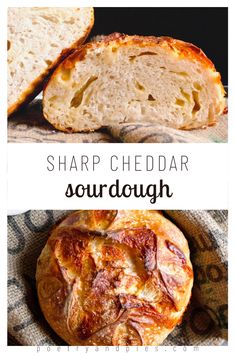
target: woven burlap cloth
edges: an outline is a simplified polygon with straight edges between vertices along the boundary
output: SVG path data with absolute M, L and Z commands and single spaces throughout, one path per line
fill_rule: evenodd
M 184 233 L 189 243 L 195 278 L 192 299 L 182 322 L 168 337 L 164 342 L 164 345 L 227 345 L 227 314 L 228 310 L 227 291 L 227 211 L 166 211 L 165 216 L 171 219 Z M 8 217 L 8 316 L 9 344 L 30 345 L 61 345 L 65 344 L 53 331 L 46 322 L 40 310 L 37 298 L 35 283 L 35 277 L 36 261 L 48 237 L 48 232 L 53 225 L 71 211 L 49 211 L 29 211 L 23 214 Z
M 138 143 L 174 143 L 178 142 L 187 143 L 187 142 L 196 143 L 227 142 L 228 121 L 227 114 L 220 116 L 216 125 L 205 129 L 200 129 L 189 131 L 182 131 L 166 127 L 156 124 L 142 124 L 138 123 L 120 124 L 109 126 L 105 129 L 102 129 L 95 132 L 83 133 L 64 133 L 54 129 L 43 117 L 41 100 L 40 96 L 21 111 L 8 119 L 8 142 L 41 142 L 54 143 L 59 142 L 76 143 L 99 143 L 119 142 Z

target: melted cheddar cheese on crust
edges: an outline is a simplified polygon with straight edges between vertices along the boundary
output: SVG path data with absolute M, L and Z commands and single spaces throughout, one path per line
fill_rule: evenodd
M 190 299 L 193 280 L 193 274 L 187 241 L 181 231 L 160 213 L 156 211 L 78 211 L 73 213 L 52 230 L 51 234 L 38 260 L 36 277 L 38 295 L 41 308 L 47 320 L 51 326 L 68 344 L 75 345 L 159 345 L 180 321 Z

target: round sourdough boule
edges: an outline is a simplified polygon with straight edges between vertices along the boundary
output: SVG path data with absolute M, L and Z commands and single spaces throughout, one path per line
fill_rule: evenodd
M 42 89 L 42 85 L 48 76 L 61 61 L 70 54 L 84 42 L 90 32 L 94 22 L 94 12 L 93 8 L 56 7 L 8 7 L 8 38 L 7 42 L 8 64 L 8 115 L 12 114 L 25 103 L 33 99 Z
M 176 129 L 189 129 L 200 128 L 215 124 L 218 116 L 222 113 L 225 106 L 224 91 L 220 76 L 213 64 L 199 48 L 190 43 L 167 37 L 159 37 L 131 36 L 114 33 L 114 34 L 86 44 L 80 48 L 60 65 L 51 77 L 44 91 L 43 106 L 43 112 L 46 119 L 57 129 L 70 132 L 90 131 L 115 124 L 128 123 L 156 123 Z
M 71 345 L 159 345 L 181 320 L 189 302 L 193 283 L 193 273 L 187 241 L 181 231 L 158 211 L 93 211 L 78 211 L 71 214 L 52 230 L 51 234 L 38 260 L 36 274 L 37 291 L 41 308 L 45 318 L 58 335 Z

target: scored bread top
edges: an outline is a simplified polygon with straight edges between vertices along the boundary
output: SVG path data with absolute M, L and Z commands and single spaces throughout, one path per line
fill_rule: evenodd
M 190 299 L 193 280 L 193 274 L 187 241 L 178 228 L 156 211 L 100 211 L 78 211 L 71 214 L 53 230 L 38 260 L 36 276 L 38 296 L 41 308 L 47 320 L 53 329 L 68 343 L 72 345 L 159 345 L 180 321 Z
M 45 117 L 57 128 L 64 131 L 90 131 L 109 125 L 126 122 L 157 123 L 179 129 L 190 129 L 209 126 L 215 123 L 218 115 L 222 113 L 225 106 L 224 91 L 220 75 L 216 70 L 211 60 L 207 58 L 203 51 L 192 44 L 168 37 L 138 36 L 131 36 L 115 33 L 84 45 L 67 58 L 55 71 L 44 90 L 43 109 Z
M 37 7 L 23 8 L 8 8 L 8 40 L 7 44 L 8 54 L 8 116 L 16 110 L 24 103 L 33 99 L 39 92 L 42 88 L 42 84 L 55 67 L 67 56 L 82 44 L 89 34 L 94 22 L 94 12 L 93 8 L 80 8 L 48 7 Z

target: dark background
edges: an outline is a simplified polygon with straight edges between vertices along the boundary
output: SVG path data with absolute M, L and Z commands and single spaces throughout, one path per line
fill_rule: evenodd
M 210 8 L 176 8 L 172 7 L 168 8 L 161 8 L 157 7 L 153 8 L 145 7 L 147 8 L 117 8 L 113 7 L 105 8 L 100 7 L 95 9 L 95 23 L 91 35 L 92 36 L 99 34 L 109 34 L 113 32 L 119 32 L 127 34 L 152 35 L 159 36 L 164 35 L 191 42 L 201 48 L 214 63 L 217 70 L 221 73 L 223 84 L 227 86 L 228 80 L 228 12 L 227 8 L 220 7 Z

